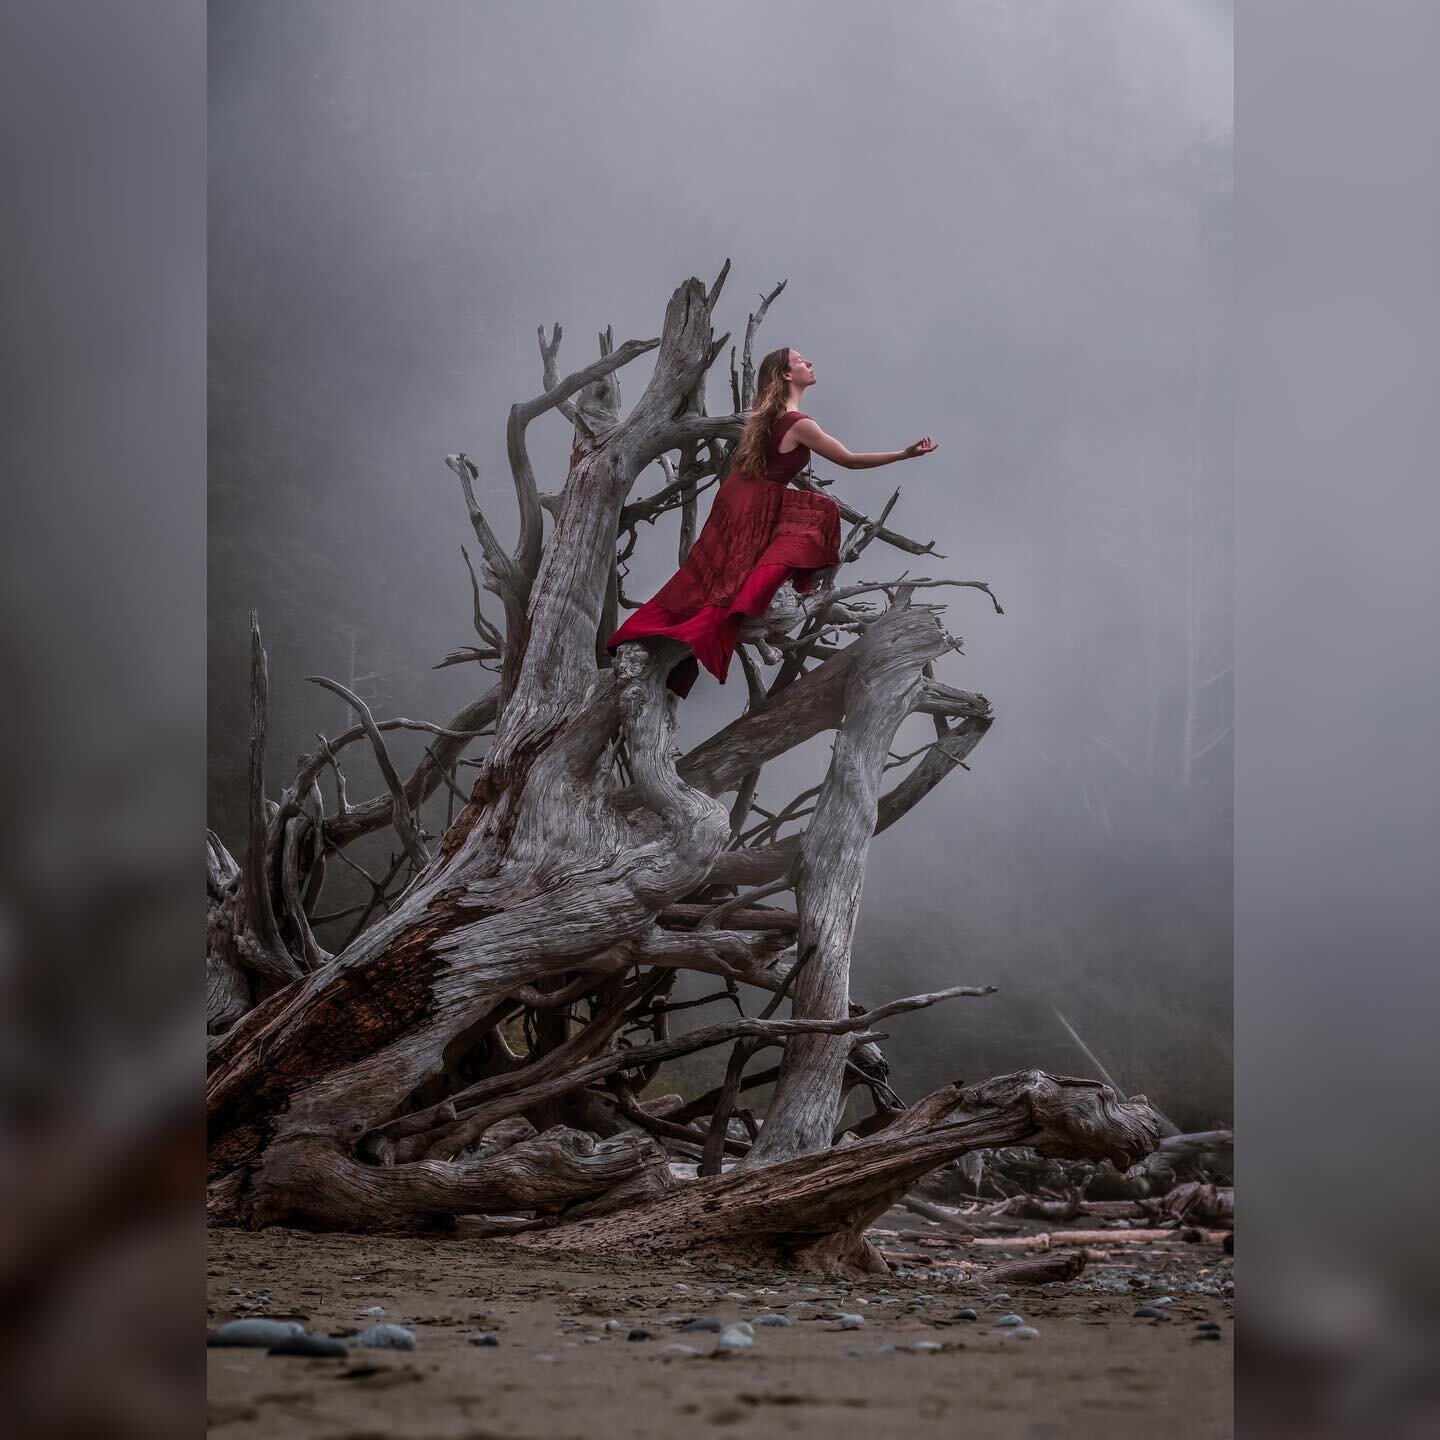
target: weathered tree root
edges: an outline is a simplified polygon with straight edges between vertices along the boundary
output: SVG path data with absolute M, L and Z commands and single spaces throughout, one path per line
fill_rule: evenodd
M 606 1141 L 567 1127 L 558 1127 L 490 1154 L 453 1161 L 426 1160 L 388 1167 L 358 1163 L 331 1140 L 298 1138 L 272 1147 L 252 1198 L 251 1223 L 258 1226 L 279 1222 L 311 1228 L 371 1233 L 412 1232 L 426 1227 L 449 1228 L 459 1212 L 524 1209 L 547 1213 L 624 1188 L 628 1194 L 647 1193 L 669 1185 L 668 1161 L 659 1147 L 645 1136 L 627 1133 Z
M 746 1254 L 757 1263 L 794 1265 L 827 1274 L 886 1273 L 886 1263 L 862 1233 L 925 1172 L 972 1149 L 1027 1143 L 1042 1153 L 1106 1159 L 1127 1168 L 1156 1148 L 1160 1120 L 1142 1095 L 1124 1101 L 1100 1083 L 1025 1071 L 969 1086 L 954 1085 L 932 1094 L 880 1132 L 854 1143 L 767 1166 L 749 1166 L 689 1183 L 656 1199 L 605 1216 L 509 1237 L 508 1243 L 550 1248 Z
M 319 675 L 310 679 L 345 700 L 360 722 L 306 756 L 276 801 L 266 791 L 267 660 L 252 616 L 248 843 L 241 864 L 208 834 L 209 1215 L 213 1223 L 391 1230 L 468 1223 L 503 1227 L 505 1209 L 526 1212 L 522 1223 L 578 1225 L 691 1194 L 672 1185 L 665 1152 L 701 1159 L 708 1178 L 724 1155 L 742 1155 L 764 1193 L 792 1158 L 825 1167 L 848 1089 L 866 1085 L 876 1108 L 853 1132 L 888 1156 L 880 1176 L 921 1174 L 954 1148 L 924 1133 L 942 1114 L 901 1111 L 867 1021 L 980 986 L 863 1010 L 849 999 L 851 952 L 869 839 L 900 820 L 968 757 L 993 722 L 987 700 L 936 678 L 937 659 L 960 646 L 918 591 L 958 585 L 992 595 L 985 582 L 902 576 L 840 585 L 831 573 L 802 598 L 790 590 L 745 640 L 780 665 L 767 686 L 742 646 L 749 702 L 743 715 L 683 756 L 675 747 L 676 699 L 666 679 L 684 649 L 673 641 L 606 649 L 625 598 L 621 580 L 641 523 L 681 508 L 682 558 L 695 532 L 699 489 L 724 477 L 754 398 L 751 347 L 765 304 L 749 319 L 741 378 L 732 367 L 733 415 L 708 414 L 704 381 L 728 338 L 711 327 L 729 261 L 711 287 L 692 276 L 671 295 L 658 338 L 621 343 L 602 333 L 599 359 L 561 376 L 558 326 L 540 338 L 544 393 L 511 407 L 505 442 L 521 522 L 514 549 L 505 548 L 477 501 L 478 466 L 463 453 L 449 455 L 479 547 L 479 574 L 468 553 L 477 644 L 452 651 L 444 664 L 477 663 L 496 678 L 447 724 L 375 716 L 353 688 Z M 733 1044 L 731 1083 L 700 1103 L 651 1113 L 639 1099 L 664 1064 L 710 1042 Z M 758 782 L 768 762 L 833 729 L 833 758 L 822 784 L 782 805 Z M 527 447 L 527 426 L 553 411 L 573 427 L 569 472 L 559 495 L 540 496 Z M 748 1056 L 760 1043 L 786 1045 L 766 1126 L 739 1103 Z M 874 518 L 847 507 L 846 565 L 875 541 L 921 555 L 934 549 L 885 527 L 898 491 Z M 384 793 L 350 803 L 340 756 L 350 744 L 368 746 L 384 778 Z M 820 1222 L 806 1216 L 801 1182 L 789 1208 L 813 1247 L 847 1227 L 865 1196 Z M 716 1002 L 737 1007 L 740 1019 L 671 1035 L 671 1011 Z M 373 875 L 346 848 L 388 825 L 401 852 Z M 912 713 L 931 716 L 935 740 L 905 758 L 889 753 L 897 727 Z M 398 729 L 427 731 L 426 758 L 405 778 L 385 735 Z M 619 372 L 651 350 L 655 365 L 638 403 L 622 413 Z M 669 992 L 682 969 L 721 977 L 725 989 L 673 1004 Z M 631 499 L 632 488 L 658 462 L 668 482 L 658 494 Z M 348 878 L 343 908 L 322 907 L 327 872 Z M 429 831 L 422 806 L 444 786 L 444 832 Z M 763 1016 L 744 1016 L 741 985 L 771 993 Z M 482 613 L 482 588 L 502 603 L 503 629 Z M 770 1019 L 789 986 L 792 1018 Z M 919 761 L 884 790 L 891 769 Z M 464 752 L 485 735 L 483 760 Z M 355 874 L 370 888 L 352 903 Z

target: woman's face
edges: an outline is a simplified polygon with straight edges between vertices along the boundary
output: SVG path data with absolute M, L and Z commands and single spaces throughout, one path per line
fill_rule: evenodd
M 810 361 L 799 352 L 792 349 L 789 351 L 790 361 L 790 383 L 802 389 L 816 383 L 814 369 Z

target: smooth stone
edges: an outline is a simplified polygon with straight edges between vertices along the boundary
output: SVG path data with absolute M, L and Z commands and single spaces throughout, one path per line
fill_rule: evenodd
M 1012 1313 L 1002 1316 L 994 1322 L 996 1326 L 1004 1328 L 1023 1327 L 1025 1322 L 1021 1316 Z
M 1033 1327 L 1023 1325 L 1012 1330 L 1013 1338 L 1026 1340 L 1038 1338 L 1040 1334 L 1039 1330 Z
M 360 1348 L 369 1348 L 411 1350 L 416 1349 L 416 1338 L 413 1332 L 405 1327 L 393 1324 L 381 1324 L 368 1327 L 360 1332 L 354 1339 L 354 1344 Z
M 1153 1306 L 1158 1307 L 1165 1307 L 1173 1304 L 1173 1298 L 1168 1295 L 1152 1299 L 1148 1303 Z
M 486 1333 L 469 1337 L 469 1344 L 480 1347 L 494 1347 L 500 1343 L 495 1335 Z M 588 1337 L 594 1339 L 599 1337 Z
M 1168 1316 L 1163 1309 L 1159 1309 L 1147 1304 L 1136 1309 L 1133 1313 L 1133 1318 L 1144 1318 L 1158 1320 L 1169 1320 Z
M 1208 1340 L 1219 1341 L 1223 1338 L 1221 1333 L 1218 1331 L 1203 1330 L 1196 1333 L 1192 1338 L 1195 1340 Z
M 706 1316 L 699 1316 L 680 1327 L 682 1333 L 693 1332 L 719 1333 L 726 1327 L 718 1318 Z
M 863 1316 L 847 1313 L 842 1313 L 836 1316 L 841 1330 L 852 1330 L 863 1328 L 866 1322 Z
M 341 1341 L 327 1337 L 302 1333 L 290 1336 L 269 1348 L 268 1354 L 283 1356 L 340 1357 L 348 1354 L 348 1347 Z
M 790 1319 L 783 1315 L 776 1313 L 768 1313 L 755 1316 L 751 1322 L 754 1326 L 777 1327 L 791 1327 L 792 1323 Z
M 909 1347 L 913 1352 L 922 1353 L 938 1352 L 944 1348 L 940 1343 L 931 1341 L 920 1341 L 914 1343 Z
M 649 1341 L 652 1337 L 648 1331 L 640 1328 L 630 1330 L 626 1340 L 633 1342 Z
M 684 1358 L 700 1355 L 700 1351 L 694 1347 L 678 1342 L 663 1346 L 658 1353 L 664 1356 L 679 1358 Z
M 719 1337 L 718 1348 L 725 1350 L 741 1350 L 751 1348 L 754 1343 L 752 1335 L 736 1326 L 726 1327 Z
M 620 1322 L 616 1319 L 610 1319 L 605 1322 L 604 1329 L 610 1332 L 617 1332 L 623 1328 Z
M 591 1335 L 584 1337 L 583 1343 L 590 1344 L 596 1344 L 601 1343 L 600 1337 Z
M 274 1321 L 262 1319 L 243 1319 L 229 1322 L 219 1327 L 207 1337 L 207 1346 L 241 1346 L 267 1349 L 292 1336 L 305 1333 L 303 1325 L 290 1321 Z
M 386 1312 L 383 1306 L 376 1305 L 362 1310 L 360 1313 L 368 1315 L 382 1315 Z
M 952 1318 L 956 1320 L 973 1322 L 978 1320 L 978 1314 L 972 1307 L 965 1307 L 955 1312 Z

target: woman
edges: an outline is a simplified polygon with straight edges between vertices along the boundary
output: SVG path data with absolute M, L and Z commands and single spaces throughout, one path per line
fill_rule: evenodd
M 899 451 L 853 453 L 797 407 L 804 390 L 816 383 L 813 365 L 798 352 L 784 346 L 763 357 L 757 378 L 755 397 L 727 476 L 717 491 L 708 519 L 678 572 L 607 639 L 607 650 L 652 636 L 684 641 L 692 651 L 671 669 L 666 685 L 680 696 L 687 696 L 702 663 L 723 685 L 744 619 L 764 614 L 777 590 L 788 578 L 797 592 L 808 593 L 817 574 L 840 564 L 840 508 L 829 496 L 789 486 L 814 453 L 846 469 L 872 468 L 927 454 L 938 447 L 928 436 Z

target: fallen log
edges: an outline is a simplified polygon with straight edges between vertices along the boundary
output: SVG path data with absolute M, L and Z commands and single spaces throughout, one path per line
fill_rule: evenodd
M 1025 1071 L 972 1086 L 949 1086 L 921 1101 L 882 1130 L 850 1144 L 768 1165 L 754 1165 L 691 1181 L 667 1192 L 662 1202 L 644 1201 L 597 1219 L 557 1224 L 499 1242 L 538 1248 L 620 1251 L 629 1253 L 688 1252 L 746 1253 L 760 1264 L 791 1264 L 829 1274 L 886 1273 L 885 1261 L 863 1232 L 928 1170 L 967 1151 L 984 1146 L 1025 1143 L 1044 1153 L 1107 1156 L 1128 1167 L 1149 1152 L 1158 1140 L 1158 1124 L 1143 1096 L 1123 1101 L 1101 1083 Z M 1016 1244 L 1008 1237 L 993 1244 Z
M 1176 1228 L 1102 1231 L 1077 1230 L 1048 1232 L 1026 1236 L 994 1237 L 976 1237 L 969 1242 L 971 1247 L 1001 1249 L 1029 1249 L 1048 1250 L 1052 1244 L 1091 1246 L 1097 1247 L 1139 1244 L 1172 1243 L 1181 1241 L 1181 1231 Z M 1204 1243 L 1220 1244 L 1229 1231 L 1203 1231 Z
M 1072 1280 L 1085 1270 L 1087 1260 L 1085 1252 L 1076 1250 L 1048 1255 L 1042 1258 L 1024 1259 L 1003 1263 L 985 1271 L 979 1278 L 986 1282 L 1026 1285 L 1039 1285 Z

